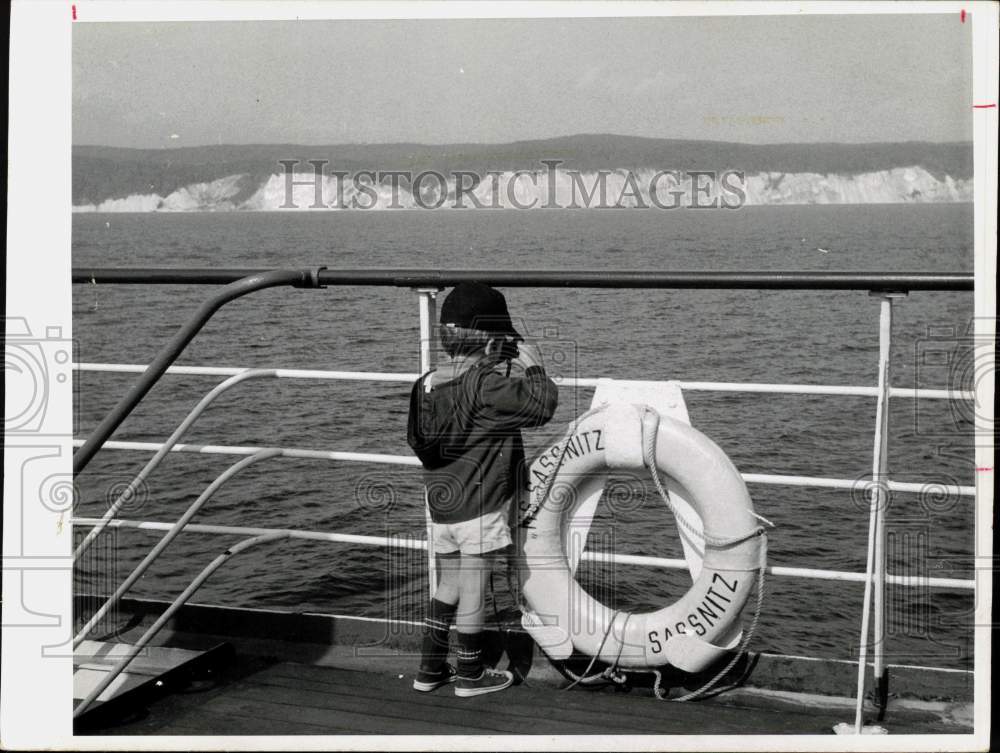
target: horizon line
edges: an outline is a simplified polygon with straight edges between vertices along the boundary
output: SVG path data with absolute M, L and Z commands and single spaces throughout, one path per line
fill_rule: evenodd
M 359 147 L 404 146 L 435 148 L 446 147 L 475 147 L 506 146 L 593 137 L 654 142 L 673 142 L 764 147 L 851 146 L 855 147 L 911 144 L 948 145 L 974 145 L 974 139 L 941 141 L 919 140 L 852 142 L 818 141 L 814 142 L 800 141 L 756 143 L 752 142 L 709 139 L 643 136 L 608 133 L 576 133 L 564 135 L 502 141 L 471 142 L 467 141 L 445 142 L 436 143 L 408 141 L 354 142 L 266 142 L 262 141 L 140 146 L 123 146 L 111 144 L 83 143 L 71 143 L 71 148 L 81 148 L 85 147 L 142 151 L 162 151 L 230 147 Z

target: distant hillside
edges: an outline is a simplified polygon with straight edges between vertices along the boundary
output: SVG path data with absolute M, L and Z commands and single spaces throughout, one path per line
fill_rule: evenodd
M 754 145 L 708 141 L 673 140 L 607 135 L 581 135 L 501 144 L 422 145 L 410 143 L 359 145 L 226 145 L 162 149 L 130 149 L 96 146 L 73 147 L 73 205 L 97 211 L 192 211 L 277 208 L 283 170 L 278 160 L 300 160 L 299 172 L 312 172 L 307 160 L 328 159 L 327 171 L 436 171 L 447 176 L 456 171 L 544 172 L 543 160 L 561 160 L 560 170 L 593 171 L 601 169 L 653 173 L 659 170 L 737 170 L 747 174 L 750 203 L 854 203 L 872 201 L 969 201 L 973 160 L 971 143 L 802 144 Z
M 813 173 L 823 175 L 850 175 L 919 166 L 940 181 L 947 175 L 958 181 L 972 176 L 972 143 L 818 144 L 754 145 L 721 142 L 656 139 L 607 135 L 581 135 L 550 139 L 497 144 L 420 145 L 411 143 L 362 145 L 227 145 L 161 149 L 130 149 L 96 146 L 73 147 L 73 204 L 95 204 L 107 199 L 146 194 L 165 196 L 190 184 L 209 182 L 231 175 L 245 176 L 245 185 L 235 197 L 237 201 L 271 175 L 281 173 L 280 159 L 329 159 L 328 170 L 436 170 L 445 173 L 457 170 L 543 170 L 542 159 L 563 159 L 562 168 L 583 170 L 618 169 L 742 170 L 747 173 Z

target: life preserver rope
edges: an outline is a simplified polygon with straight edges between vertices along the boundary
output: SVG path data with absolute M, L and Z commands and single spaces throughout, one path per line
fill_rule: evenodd
M 576 418 L 562 440 L 534 460 L 529 471 L 533 485 L 519 505 L 518 543 L 520 556 L 521 592 L 526 606 L 523 625 L 552 659 L 562 660 L 575 650 L 593 656 L 587 670 L 572 683 L 606 680 L 620 682 L 621 671 L 656 671 L 656 667 L 672 665 L 689 672 L 700 672 L 730 654 L 731 648 L 740 645 L 723 670 L 703 687 L 676 700 L 688 700 L 708 691 L 737 663 L 756 630 L 764 594 L 765 536 L 739 473 L 717 445 L 686 424 L 663 417 L 647 406 L 602 405 Z M 583 495 L 580 490 L 608 469 L 649 469 L 658 492 L 687 531 L 705 542 L 705 561 L 690 590 L 674 604 L 654 612 L 640 614 L 610 610 L 589 596 L 576 582 L 567 562 L 564 529 Z M 684 489 L 705 525 L 702 532 L 679 516 L 659 475 L 661 471 Z M 755 615 L 749 629 L 741 637 L 739 618 L 756 580 Z M 599 675 L 587 676 L 598 659 L 611 666 Z M 744 577 L 755 570 L 757 578 Z M 658 676 L 655 691 L 660 697 Z
M 715 687 L 717 683 L 731 671 L 736 664 L 747 652 L 748 647 L 756 631 L 762 608 L 765 589 L 766 555 L 766 541 L 761 549 L 761 566 L 759 570 L 756 591 L 756 599 L 753 618 L 738 649 L 734 653 L 731 659 L 719 672 L 697 689 L 681 696 L 669 699 L 661 689 L 662 675 L 658 669 L 638 669 L 622 670 L 618 665 L 620 653 L 613 664 L 601 672 L 594 675 L 588 675 L 596 662 L 597 656 L 593 657 L 582 675 L 577 675 L 564 666 L 561 670 L 569 675 L 574 681 L 563 690 L 569 690 L 579 684 L 591 685 L 597 682 L 616 683 L 622 686 L 625 682 L 624 672 L 642 673 L 646 672 L 654 674 L 653 694 L 659 701 L 686 702 L 700 697 Z M 606 633 L 602 643 L 608 638 Z

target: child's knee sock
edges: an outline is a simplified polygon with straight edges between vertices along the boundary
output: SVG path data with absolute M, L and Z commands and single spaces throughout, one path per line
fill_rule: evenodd
M 429 605 L 429 611 L 424 623 L 421 668 L 434 672 L 441 670 L 449 651 L 449 640 L 450 626 L 457 609 L 457 604 L 448 604 L 432 598 Z
M 467 633 L 458 631 L 458 665 L 457 672 L 460 677 L 471 679 L 477 678 L 482 674 L 484 667 L 481 649 L 481 632 Z

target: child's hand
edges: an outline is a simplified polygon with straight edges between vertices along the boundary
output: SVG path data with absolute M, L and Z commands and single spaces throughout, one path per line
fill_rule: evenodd
M 517 361 L 522 364 L 525 370 L 533 366 L 543 367 L 541 354 L 536 344 L 532 342 L 523 341 L 518 344 L 519 354 Z

